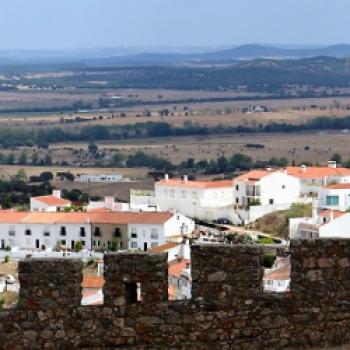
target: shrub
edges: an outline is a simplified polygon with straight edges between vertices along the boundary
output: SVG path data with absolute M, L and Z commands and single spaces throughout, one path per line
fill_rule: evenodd
M 265 268 L 272 268 L 276 258 L 276 256 L 272 254 L 267 253 L 263 255 L 263 264 Z
M 10 260 L 10 256 L 6 255 L 4 258 L 4 263 L 8 263 Z

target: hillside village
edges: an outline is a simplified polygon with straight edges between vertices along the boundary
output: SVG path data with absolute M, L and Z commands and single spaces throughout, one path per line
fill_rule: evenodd
M 168 253 L 169 272 L 169 299 L 189 299 L 191 295 L 191 244 L 214 244 L 250 243 L 261 244 L 266 247 L 266 259 L 264 285 L 265 291 L 284 292 L 289 291 L 290 275 L 290 264 L 288 252 L 289 241 L 294 239 L 349 238 L 348 228 L 350 224 L 350 169 L 338 167 L 335 161 L 331 161 L 324 167 L 305 166 L 276 169 L 269 168 L 250 171 L 232 179 L 212 181 L 192 180 L 186 175 L 181 178 L 171 178 L 167 174 L 154 184 L 154 191 L 131 189 L 129 203 L 118 202 L 112 195 L 99 201 L 91 201 L 82 207 L 75 207 L 72 202 L 62 197 L 60 190 L 54 190 L 51 195 L 31 197 L 28 211 L 0 210 L 0 256 L 5 260 L 23 258 L 27 256 L 47 256 L 79 257 L 101 260 L 102 254 L 111 251 L 144 251 Z M 273 234 L 259 231 L 253 227 L 263 217 L 299 207 L 310 207 L 311 217 L 289 217 L 289 237 L 277 237 Z M 103 278 L 100 265 L 99 273 L 83 281 L 84 304 L 102 302 Z M 0 292 L 6 290 L 6 275 L 1 279 Z

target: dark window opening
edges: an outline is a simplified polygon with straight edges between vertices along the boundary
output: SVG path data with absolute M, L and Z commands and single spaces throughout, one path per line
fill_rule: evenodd
M 95 227 L 94 235 L 100 237 L 101 236 L 101 232 L 100 227 Z
M 121 232 L 120 228 L 116 227 L 115 229 L 114 236 L 116 238 L 120 238 L 121 236 Z
M 60 232 L 61 235 L 64 236 L 66 235 L 66 227 L 62 226 Z
M 30 229 L 26 229 L 25 231 L 25 235 L 29 236 L 30 234 L 31 236 L 31 230 Z
M 136 282 L 127 282 L 124 284 L 125 288 L 125 296 L 126 304 L 128 305 L 137 303 L 142 301 L 141 292 L 141 284 Z
M 85 237 L 86 236 L 85 227 L 80 227 L 80 235 L 81 237 Z

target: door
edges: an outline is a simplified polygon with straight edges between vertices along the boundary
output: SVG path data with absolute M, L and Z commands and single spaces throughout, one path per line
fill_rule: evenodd
M 73 251 L 75 246 L 75 242 L 73 239 L 71 242 L 71 248 Z
M 144 251 L 147 251 L 148 247 L 147 246 L 147 242 L 144 242 Z
M 38 239 L 36 239 L 35 243 L 36 241 L 36 249 L 39 249 L 40 247 L 40 240 Z
M 1 241 L 1 249 L 5 249 L 5 241 L 3 238 Z

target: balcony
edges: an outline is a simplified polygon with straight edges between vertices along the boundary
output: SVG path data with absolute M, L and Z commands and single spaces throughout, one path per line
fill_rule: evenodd
M 261 195 L 260 191 L 260 187 L 252 186 L 248 186 L 247 185 L 246 190 L 245 196 L 248 197 L 260 197 Z

